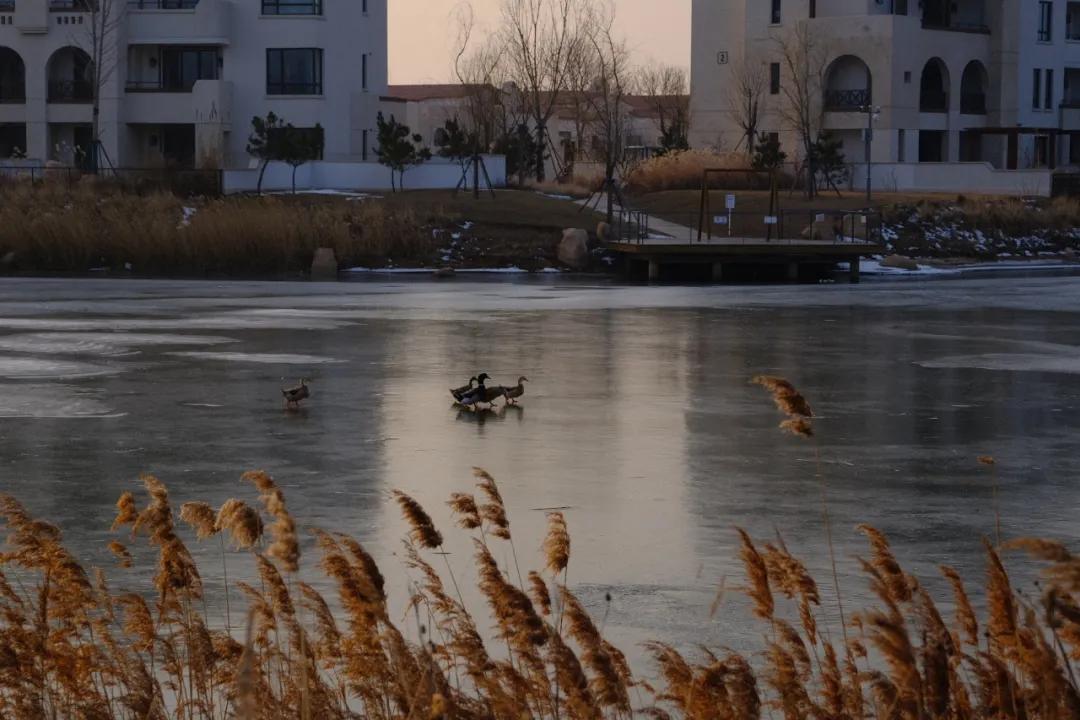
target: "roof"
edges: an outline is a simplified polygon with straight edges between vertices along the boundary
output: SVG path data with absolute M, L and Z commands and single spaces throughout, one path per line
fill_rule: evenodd
M 457 99 L 466 97 L 478 89 L 486 88 L 493 89 L 489 86 L 481 85 L 465 85 L 458 83 L 444 84 L 388 85 L 386 97 L 390 99 L 412 102 L 418 102 L 439 99 Z

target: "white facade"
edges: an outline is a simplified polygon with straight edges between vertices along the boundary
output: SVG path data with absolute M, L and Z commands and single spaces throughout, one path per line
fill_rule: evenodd
M 873 136 L 871 160 L 878 163 L 985 162 L 998 169 L 1052 168 L 1064 165 L 1080 165 L 1080 2 L 1059 0 L 693 0 L 691 107 L 691 144 L 733 150 L 741 140 L 742 131 L 731 110 L 730 89 L 734 75 L 742 63 L 764 64 L 763 118 L 758 132 L 778 132 L 791 160 L 800 155 L 796 138 L 781 116 L 784 96 L 771 81 L 779 65 L 781 86 L 790 80 L 778 44 L 801 25 L 822 49 L 824 74 L 819 94 L 823 128 L 842 138 L 847 161 L 865 162 L 864 132 L 868 119 L 859 106 L 881 107 Z
M 118 167 L 247 167 L 250 159 L 245 150 L 253 118 L 272 111 L 296 127 L 323 126 L 325 161 L 360 161 L 368 158 L 375 141 L 375 119 L 387 81 L 387 0 L 95 0 L 100 3 L 111 2 L 119 20 L 109 38 L 103 68 L 112 67 L 101 90 L 100 141 L 112 164 Z M 92 84 L 87 80 L 91 46 L 89 0 L 0 0 L 0 158 L 24 155 L 33 160 L 78 164 L 92 140 Z

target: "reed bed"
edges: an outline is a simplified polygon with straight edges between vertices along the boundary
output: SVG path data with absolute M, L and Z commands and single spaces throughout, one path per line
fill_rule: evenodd
M 731 190 L 769 190 L 769 179 L 753 171 L 748 157 L 742 153 L 722 153 L 700 150 L 675 151 L 651 158 L 635 166 L 624 180 L 628 191 L 637 194 L 674 190 L 701 190 L 705 169 L 731 171 L 722 175 L 715 175 L 710 178 L 710 187 Z M 790 184 L 791 178 L 786 176 L 781 179 L 781 184 L 786 187 Z
M 947 618 L 922 582 L 904 570 L 883 533 L 864 525 L 868 552 L 859 562 L 876 601 L 851 615 L 839 639 L 821 620 L 822 601 L 816 580 L 779 537 L 765 540 L 738 530 L 745 593 L 762 630 L 761 651 L 747 655 L 703 647 L 690 654 L 661 642 L 646 646 L 656 671 L 634 674 L 621 651 L 611 644 L 565 580 L 572 557 L 567 519 L 551 512 L 538 569 L 521 576 L 507 507 L 494 477 L 478 469 L 473 493 L 456 493 L 448 500 L 459 531 L 472 537 L 479 589 L 487 608 L 466 606 L 443 549 L 443 535 L 421 503 L 401 491 L 392 495 L 409 528 L 403 558 L 411 580 L 405 622 L 392 618 L 385 576 L 371 554 L 350 535 L 313 529 L 318 557 L 300 557 L 299 529 L 281 489 L 266 472 L 247 473 L 253 497 L 230 499 L 219 508 L 190 500 L 178 512 L 164 483 L 144 476 L 144 501 L 127 492 L 118 500 L 112 545 L 117 570 L 86 569 L 65 545 L 59 528 L 32 516 L 12 497 L 0 495 L 0 514 L 7 537 L 0 558 L 0 718 L 133 718 L 298 718 L 615 720 L 636 715 L 688 719 L 1062 720 L 1080 716 L 1074 664 L 1080 656 L 1080 558 L 1057 542 L 1033 539 L 985 544 L 987 610 L 979 615 L 958 572 L 942 566 L 955 611 Z M 217 543 L 224 563 L 250 562 L 258 582 L 225 584 L 247 618 L 235 632 L 215 626 L 204 610 L 202 573 L 189 548 L 191 542 Z M 810 403 L 782 377 L 754 379 L 771 393 L 795 442 L 816 442 Z M 1013 590 L 1001 552 L 1023 551 L 1042 561 L 1044 596 L 1035 600 Z M 149 586 L 118 591 L 134 582 L 126 568 L 149 552 L 155 560 Z M 328 598 L 301 577 L 316 568 L 336 593 Z M 514 568 L 499 568 L 504 543 L 513 552 Z
M 152 274 L 251 274 L 294 273 L 309 270 L 316 247 L 332 247 L 340 263 L 347 265 L 384 264 L 389 259 L 430 259 L 438 246 L 430 227 L 440 219 L 434 215 L 422 216 L 410 208 L 392 207 L 378 201 L 332 202 L 280 196 L 262 197 L 234 197 L 186 201 L 164 192 L 137 196 L 106 184 L 79 184 L 46 183 L 34 186 L 24 183 L 6 183 L 0 186 L 0 255 L 6 265 L 22 271 L 84 272 L 96 268 Z

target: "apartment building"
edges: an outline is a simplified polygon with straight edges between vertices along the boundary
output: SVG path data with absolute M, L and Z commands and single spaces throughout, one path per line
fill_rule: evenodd
M 779 133 L 789 155 L 797 155 L 797 141 L 781 117 L 787 73 L 778 45 L 800 25 L 822 50 L 820 101 L 824 128 L 842 138 L 848 161 L 865 161 L 866 108 L 880 109 L 873 126 L 871 158 L 874 163 L 936 163 L 982 161 L 998 169 L 1052 168 L 1080 164 L 1080 1 L 1053 0 L 693 0 L 691 144 L 734 149 L 742 135 L 729 97 L 737 73 L 747 64 L 763 66 L 762 121 L 759 131 Z
M 18 157 L 69 164 L 84 162 L 92 140 L 92 3 L 110 3 L 112 16 L 101 64 L 107 73 L 100 92 L 100 140 L 110 162 L 117 167 L 246 167 L 251 161 L 245 150 L 253 117 L 272 111 L 297 127 L 323 127 L 324 159 L 338 161 L 366 160 L 374 143 L 376 114 L 387 84 L 387 0 L 0 0 L 0 158 Z

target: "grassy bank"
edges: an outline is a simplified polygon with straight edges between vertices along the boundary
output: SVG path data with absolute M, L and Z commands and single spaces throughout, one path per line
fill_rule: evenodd
M 477 201 L 445 191 L 422 191 L 368 198 L 310 195 L 183 200 L 168 194 L 134 195 L 110 186 L 8 183 L 0 185 L 0 272 L 85 272 L 96 269 L 152 275 L 277 275 L 307 272 L 316 247 L 332 247 L 341 266 L 385 267 L 389 265 L 423 267 L 463 266 L 498 267 L 513 265 L 533 270 L 557 264 L 553 253 L 564 226 L 595 226 L 595 220 L 578 215 L 574 206 L 530 192 L 502 192 Z
M 566 583 L 572 558 L 566 518 L 552 510 L 537 567 L 519 551 L 536 541 L 514 537 L 506 506 L 493 477 L 478 470 L 476 489 L 449 498 L 459 530 L 472 538 L 478 587 L 487 607 L 466 606 L 440 533 L 421 505 L 399 491 L 386 501 L 397 503 L 409 529 L 402 560 L 409 579 L 407 613 L 389 606 L 387 577 L 364 547 L 347 535 L 316 530 L 317 558 L 302 557 L 296 520 L 281 489 L 264 473 L 247 473 L 251 497 L 230 499 L 218 509 L 192 499 L 176 509 L 164 483 L 144 477 L 145 504 L 127 492 L 119 499 L 110 548 L 119 566 L 105 573 L 84 568 L 65 545 L 59 528 L 31 517 L 15 499 L 0 495 L 0 513 L 7 536 L 0 573 L 0 716 L 7 718 L 242 718 L 364 718 L 410 720 L 620 719 L 639 713 L 658 718 L 758 720 L 762 717 L 901 720 L 1065 720 L 1080 711 L 1074 664 L 1080 656 L 1080 558 L 1050 540 L 986 541 L 985 613 L 978 613 L 963 579 L 951 568 L 940 569 L 952 590 L 946 615 L 919 579 L 905 572 L 882 533 L 863 526 L 869 544 L 862 568 L 876 600 L 866 607 L 854 607 L 841 592 L 826 593 L 781 539 L 758 540 L 734 529 L 746 577 L 739 584 L 761 629 L 760 652 L 746 655 L 720 648 L 697 648 L 686 654 L 661 642 L 646 645 L 655 668 L 634 671 Z M 773 394 L 794 442 L 815 442 L 809 403 L 788 383 L 777 378 L 758 378 Z M 206 616 L 202 573 L 234 575 L 239 562 L 253 566 L 257 583 L 225 582 L 236 626 Z M 1001 555 L 1004 548 L 1028 551 L 1045 562 L 1045 595 L 1040 600 L 1014 590 Z M 189 545 L 204 542 L 221 561 L 198 567 Z M 821 515 L 822 543 L 831 547 L 828 517 Z M 832 628 L 824 618 L 836 612 L 848 622 Z M 711 612 L 728 612 L 720 595 Z M 512 557 L 511 567 L 501 568 L 495 557 Z M 825 486 L 820 471 L 806 481 Z M 982 458 L 992 480 L 993 459 Z M 829 589 L 841 590 L 834 571 Z

